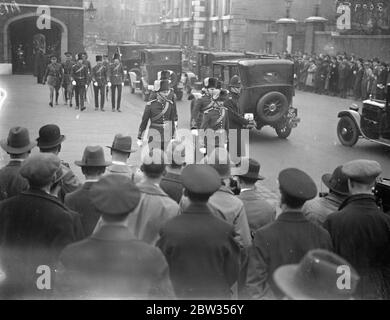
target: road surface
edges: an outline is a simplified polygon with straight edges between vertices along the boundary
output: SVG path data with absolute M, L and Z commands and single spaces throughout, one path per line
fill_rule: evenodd
M 390 148 L 364 141 L 360 141 L 354 148 L 342 147 L 338 141 L 336 132 L 338 112 L 350 106 L 354 101 L 333 97 L 323 96 L 298 91 L 293 104 L 298 108 L 302 122 L 293 132 L 288 140 L 280 140 L 271 128 L 266 128 L 259 132 L 251 134 L 250 149 L 251 156 L 259 161 L 262 165 L 261 172 L 267 179 L 259 184 L 262 188 L 276 193 L 278 189 L 277 178 L 278 174 L 283 168 L 296 167 L 306 171 L 316 182 L 320 191 L 327 191 L 321 183 L 321 176 L 325 173 L 332 172 L 337 166 L 354 159 L 362 158 L 377 160 L 382 166 L 384 171 L 383 176 L 390 178 Z M 0 81 L 0 89 L 6 90 L 7 96 L 0 111 L 0 137 L 5 139 L 11 126 L 26 126 L 30 131 L 32 139 L 38 138 L 38 129 L 45 124 L 54 123 L 59 125 L 66 136 L 61 155 L 64 160 L 70 163 L 76 174 L 81 176 L 81 171 L 73 164 L 75 160 L 81 159 L 84 148 L 88 145 L 110 146 L 116 133 L 130 134 L 136 140 L 139 124 L 145 104 L 139 94 L 131 95 L 129 87 L 125 87 L 122 107 L 123 113 L 112 113 L 110 104 L 106 102 L 106 113 L 96 112 L 92 104 L 89 105 L 88 110 L 82 113 L 63 105 L 62 97 L 59 106 L 52 108 L 48 107 L 48 88 L 44 86 L 35 84 L 35 79 L 31 76 L 1 76 Z M 179 128 L 189 128 L 190 105 L 188 101 L 178 102 Z M 0 154 L 0 164 L 5 164 L 9 158 L 1 149 Z M 131 156 L 131 164 L 139 163 L 140 153 Z M 106 155 L 109 159 L 109 151 L 106 147 Z

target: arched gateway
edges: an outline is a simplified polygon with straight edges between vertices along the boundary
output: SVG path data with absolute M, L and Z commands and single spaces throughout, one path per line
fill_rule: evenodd
M 60 57 L 68 50 L 68 28 L 62 21 L 54 17 L 51 17 L 51 29 L 47 29 L 41 30 L 37 28 L 37 23 L 38 15 L 34 12 L 13 17 L 7 21 L 3 27 L 4 60 L 12 63 L 14 73 L 34 73 L 34 59 L 37 49 L 37 45 L 43 49 L 44 53 L 49 54 L 53 53 Z

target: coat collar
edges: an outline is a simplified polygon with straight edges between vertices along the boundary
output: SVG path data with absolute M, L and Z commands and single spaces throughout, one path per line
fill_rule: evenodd
M 68 209 L 55 197 L 46 193 L 43 191 L 38 189 L 30 188 L 29 190 L 21 193 L 23 195 L 38 198 L 49 201 L 59 206 L 64 210 L 68 211 Z
M 301 211 L 295 210 L 292 210 L 284 212 L 277 218 L 277 221 L 290 222 L 299 222 L 297 223 L 304 222 L 308 222 L 308 221 L 304 216 L 304 215 Z
M 87 181 L 83 184 L 82 189 L 85 190 L 90 190 L 92 187 L 97 181 L 95 182 L 89 181 Z
M 132 240 L 136 240 L 135 236 L 134 236 L 128 228 L 124 226 L 114 225 L 103 225 L 95 231 L 91 236 L 90 238 L 92 239 L 106 241 L 113 241 L 122 242 Z
M 160 196 L 165 197 L 169 197 L 160 187 L 151 183 L 147 181 L 144 181 L 137 184 L 137 186 L 141 192 L 146 194 Z
M 24 161 L 25 160 L 12 160 L 8 163 L 7 167 L 21 167 Z
M 341 210 L 348 206 L 352 204 L 363 204 L 377 206 L 376 203 L 376 201 L 374 195 L 366 194 L 358 194 L 349 197 L 342 203 L 339 209 L 340 210 Z
M 189 201 L 189 203 L 188 205 L 183 212 L 183 214 L 212 214 L 212 209 L 208 204 L 208 203 L 195 202 Z

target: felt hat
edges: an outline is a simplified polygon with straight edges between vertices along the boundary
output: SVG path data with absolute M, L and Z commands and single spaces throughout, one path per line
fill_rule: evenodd
M 60 129 L 57 125 L 51 124 L 49 125 L 43 126 L 39 131 L 39 137 L 37 138 L 38 146 L 39 148 L 44 149 L 48 149 L 53 148 L 61 144 L 62 144 L 65 139 L 65 136 L 61 134 Z
M 75 165 L 82 167 L 106 167 L 111 165 L 111 163 L 106 161 L 105 160 L 104 152 L 102 147 L 98 146 L 87 146 L 84 151 L 82 160 L 80 161 L 75 161 Z
M 10 129 L 9 133 L 8 138 L 0 141 L 1 148 L 9 154 L 14 154 L 16 155 L 25 153 L 32 150 L 37 144 L 35 142 L 31 142 L 28 129 L 21 127 L 15 127 Z

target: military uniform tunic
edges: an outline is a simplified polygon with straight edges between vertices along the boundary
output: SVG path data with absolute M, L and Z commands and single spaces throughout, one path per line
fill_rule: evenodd
M 45 82 L 49 83 L 47 84 L 54 87 L 58 90 L 60 88 L 63 76 L 63 72 L 62 65 L 58 63 L 52 63 L 47 66 L 46 72 L 44 78 L 44 82 Z
M 92 70 L 92 79 L 94 86 L 93 85 L 94 90 L 95 102 L 95 108 L 98 109 L 99 107 L 99 90 L 100 92 L 100 96 L 101 100 L 100 102 L 100 106 L 102 110 L 104 109 L 105 93 L 105 87 L 107 83 L 108 76 L 107 72 L 107 68 L 102 64 L 98 65 L 96 65 Z M 95 81 L 97 84 L 97 86 L 95 86 Z
M 83 64 L 75 64 L 72 68 L 72 80 L 76 81 L 75 91 L 76 99 L 76 105 L 77 107 L 81 107 L 81 109 L 84 109 L 84 104 L 86 91 L 86 87 L 88 82 L 89 75 L 87 67 Z
M 172 138 L 173 138 L 176 130 L 175 127 L 175 122 L 177 119 L 177 114 L 176 105 L 172 101 L 168 100 L 166 102 L 162 103 L 157 100 L 152 100 L 146 105 L 141 124 L 139 130 L 138 139 L 141 139 L 143 134 L 146 130 L 148 122 L 150 121 L 149 136 L 148 141 L 151 147 L 158 147 L 164 149 Z M 153 140 L 153 145 L 150 144 Z M 160 134 L 157 136 L 155 135 Z

